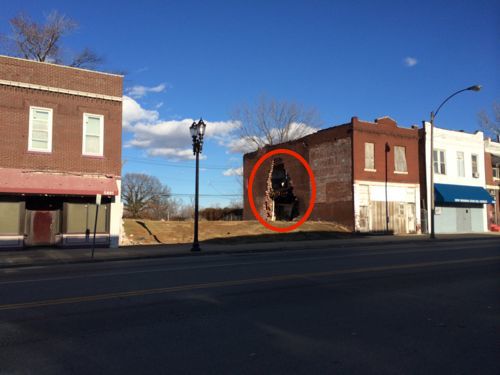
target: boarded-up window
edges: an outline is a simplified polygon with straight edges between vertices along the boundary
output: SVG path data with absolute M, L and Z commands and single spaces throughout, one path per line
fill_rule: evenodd
M 28 149 L 29 151 L 52 152 L 52 109 L 46 108 L 30 107 L 29 132 Z
M 19 235 L 23 234 L 23 225 L 22 225 L 24 217 L 24 202 L 0 202 L 0 235 Z
M 96 204 L 72 203 L 66 203 L 64 206 L 65 228 L 65 233 L 70 234 L 84 234 L 88 230 L 93 234 L 96 210 Z M 109 204 L 103 204 L 99 208 L 96 233 L 109 233 Z
M 395 164 L 395 171 L 398 172 L 407 172 L 406 152 L 406 148 L 402 146 L 395 146 L 394 148 Z
M 464 157 L 464 153 L 460 151 L 458 151 L 457 154 L 457 173 L 459 177 L 465 177 Z
M 104 119 L 102 115 L 84 114 L 83 139 L 83 154 L 86 155 L 99 156 L 103 156 L 103 135 Z
M 372 143 L 365 143 L 365 170 L 373 170 L 375 169 L 374 158 L 374 144 Z

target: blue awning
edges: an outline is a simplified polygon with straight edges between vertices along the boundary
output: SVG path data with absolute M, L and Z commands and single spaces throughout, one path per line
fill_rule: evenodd
M 472 203 L 477 204 L 496 203 L 492 197 L 484 188 L 475 186 L 467 186 L 435 183 L 435 198 L 436 202 L 445 203 Z

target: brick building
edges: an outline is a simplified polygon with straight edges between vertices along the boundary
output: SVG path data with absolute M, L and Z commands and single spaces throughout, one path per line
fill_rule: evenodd
M 500 203 L 499 205 L 500 197 L 500 142 L 495 142 L 490 139 L 485 139 L 485 169 L 486 187 L 491 196 L 493 197 L 494 201 L 487 205 L 488 228 L 499 230 L 491 226 L 500 226 Z
M 395 121 L 387 117 L 370 122 L 360 121 L 354 116 L 349 123 L 329 128 L 294 141 L 272 146 L 244 155 L 244 219 L 253 219 L 247 196 L 248 182 L 252 167 L 265 152 L 278 148 L 286 148 L 297 152 L 308 161 L 315 175 L 317 190 L 316 203 L 309 220 L 335 221 L 352 231 L 393 231 L 397 233 L 414 233 L 420 231 L 420 200 L 418 150 L 418 128 L 407 129 L 398 127 Z M 293 219 L 304 214 L 310 197 L 310 187 L 307 172 L 293 157 L 286 155 L 265 160 L 256 176 L 253 187 L 255 204 L 261 216 L 267 220 Z M 288 189 L 285 194 L 277 193 L 281 186 Z
M 117 247 L 120 233 L 122 206 L 120 200 L 122 103 L 122 76 L 9 57 L 0 56 L 0 155 L 0 246 L 47 245 L 74 245 L 87 243 L 94 226 L 97 195 L 103 196 L 97 223 L 98 242 Z

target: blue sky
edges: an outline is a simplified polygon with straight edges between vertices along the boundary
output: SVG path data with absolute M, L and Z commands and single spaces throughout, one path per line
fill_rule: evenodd
M 8 20 L 22 10 L 38 20 L 45 13 L 55 9 L 77 20 L 81 27 L 63 41 L 67 49 L 77 51 L 87 45 L 105 57 L 104 70 L 125 71 L 125 90 L 128 121 L 124 133 L 124 172 L 143 172 L 157 176 L 177 194 L 192 194 L 194 190 L 194 162 L 188 159 L 190 143 L 186 128 L 192 120 L 202 117 L 210 123 L 203 154 L 200 192 L 211 196 L 202 198 L 200 205 L 227 204 L 242 190 L 236 176 L 224 176 L 225 170 L 241 167 L 241 154 L 230 151 L 230 142 L 235 133 L 231 115 L 235 107 L 245 102 L 252 103 L 262 94 L 282 100 L 292 100 L 317 109 L 325 127 L 347 122 L 353 115 L 368 121 L 388 114 L 404 127 L 420 123 L 450 93 L 473 84 L 484 85 L 481 93 L 466 92 L 456 97 L 443 108 L 436 120 L 438 126 L 472 132 L 478 129 L 477 114 L 482 109 L 490 110 L 493 102 L 499 99 L 499 72 L 500 3 L 496 1 L 250 1 L 144 1 L 138 2 L 114 1 L 30 1 L 16 2 L 1 0 L 0 32 L 9 32 Z

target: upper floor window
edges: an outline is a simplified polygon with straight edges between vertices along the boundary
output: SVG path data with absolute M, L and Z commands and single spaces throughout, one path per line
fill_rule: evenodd
M 494 179 L 500 179 L 500 168 L 496 167 L 493 167 L 492 170 L 492 175 Z
M 374 157 L 374 143 L 365 143 L 365 170 L 373 171 L 375 170 Z
M 51 152 L 52 150 L 52 109 L 48 108 L 30 107 L 29 127 L 28 146 L 28 151 Z
M 396 172 L 402 173 L 406 173 L 408 172 L 407 168 L 406 155 L 406 148 L 402 146 L 394 146 L 395 173 Z
M 464 155 L 464 153 L 460 151 L 458 151 L 457 154 L 457 173 L 459 177 L 465 177 Z
M 97 156 L 103 156 L 103 139 L 104 117 L 101 115 L 88 114 L 86 113 L 84 114 L 83 135 L 83 143 L 82 152 L 84 155 Z
M 439 174 L 445 175 L 447 173 L 446 172 L 445 151 L 441 150 L 434 150 L 433 153 L 433 167 L 434 173 Z
M 474 154 L 471 155 L 472 171 L 472 177 L 477 178 L 479 177 L 478 166 L 478 156 Z

